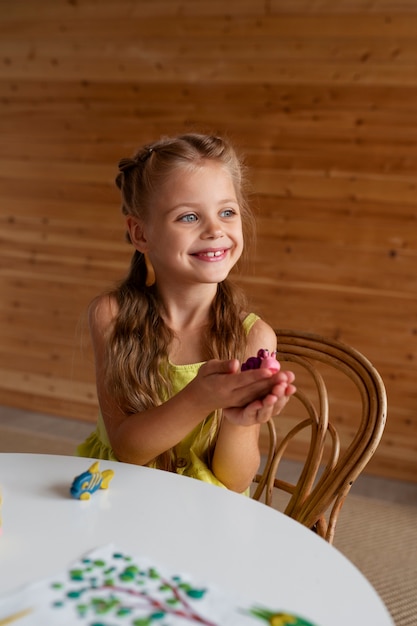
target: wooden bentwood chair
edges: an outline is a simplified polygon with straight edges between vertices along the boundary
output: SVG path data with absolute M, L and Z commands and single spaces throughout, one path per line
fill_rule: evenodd
M 265 469 L 255 479 L 253 498 L 272 506 L 272 498 L 277 489 L 289 494 L 283 512 L 316 532 L 332 544 L 339 513 L 352 484 L 373 456 L 383 433 L 386 417 L 386 392 L 381 376 L 369 361 L 358 351 L 337 341 L 308 333 L 281 329 L 278 333 L 277 357 L 284 369 L 293 369 L 296 374 L 297 391 L 283 412 L 267 424 L 269 447 Z M 278 478 L 279 466 L 285 452 L 292 445 L 298 457 L 303 450 L 304 460 L 298 478 L 291 483 Z M 339 437 L 335 423 L 339 422 L 342 427 L 344 418 L 339 409 L 334 411 L 336 398 L 332 393 L 331 386 L 337 387 L 337 396 L 342 395 L 344 406 L 354 407 L 358 418 L 353 434 L 350 414 L 349 424 L 340 430 L 343 436 Z M 301 416 L 286 418 L 287 414 L 301 412 Z M 288 425 L 286 434 L 281 435 L 282 425 Z M 330 420 L 330 404 L 333 412 Z

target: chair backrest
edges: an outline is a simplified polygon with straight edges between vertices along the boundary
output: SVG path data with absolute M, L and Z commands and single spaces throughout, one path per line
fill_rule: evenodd
M 268 422 L 269 448 L 265 469 L 256 478 L 252 497 L 271 506 L 274 492 L 277 488 L 288 494 L 284 513 L 312 529 L 332 544 L 339 512 L 353 483 L 372 457 L 379 443 L 384 429 L 387 405 L 385 387 L 380 375 L 370 362 L 358 351 L 335 340 L 324 338 L 314 334 L 290 330 L 278 330 L 277 335 L 277 358 L 282 363 L 289 362 L 282 369 L 293 369 L 296 373 L 297 391 L 282 414 Z M 302 441 L 297 450 L 303 449 L 304 459 L 298 477 L 292 482 L 279 478 L 280 463 L 289 446 L 293 446 L 301 437 Z M 343 425 L 345 419 L 337 406 L 337 400 L 332 390 L 334 386 L 344 396 L 343 400 L 349 408 L 349 423 L 343 427 L 344 436 L 340 438 L 336 426 L 339 421 Z M 352 406 L 357 416 L 357 424 L 352 423 Z M 353 426 L 355 431 L 347 442 L 346 431 L 351 432 Z M 287 418 L 287 414 L 300 412 L 301 406 L 301 414 Z M 282 433 L 283 425 L 287 425 L 287 433 Z

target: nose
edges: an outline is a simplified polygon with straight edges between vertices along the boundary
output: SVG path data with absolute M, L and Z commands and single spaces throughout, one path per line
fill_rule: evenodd
M 223 236 L 223 230 L 221 222 L 217 218 L 212 218 L 205 221 L 202 237 L 204 239 L 215 239 L 219 238 Z

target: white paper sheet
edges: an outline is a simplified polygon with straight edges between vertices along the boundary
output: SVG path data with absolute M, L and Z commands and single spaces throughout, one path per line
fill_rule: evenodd
M 13 623 L 19 626 L 117 626 L 188 626 L 195 624 L 202 626 L 253 626 L 267 624 L 274 626 L 317 626 L 299 617 L 285 613 L 285 607 L 261 607 L 248 599 L 235 598 L 214 585 L 197 582 L 185 574 L 175 574 L 166 570 L 164 566 L 153 562 L 149 559 L 131 555 L 113 545 L 108 545 L 89 553 L 75 562 L 67 571 L 19 590 L 15 594 L 0 598 L 0 626 Z

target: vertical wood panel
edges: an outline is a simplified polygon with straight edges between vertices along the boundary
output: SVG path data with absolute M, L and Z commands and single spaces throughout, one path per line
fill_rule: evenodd
M 0 279 L 0 403 L 94 422 L 97 408 L 91 355 L 85 325 L 85 311 L 91 297 L 124 275 L 129 258 L 114 180 L 118 158 L 131 154 L 138 145 L 164 134 L 195 130 L 227 134 L 245 155 L 251 176 L 258 217 L 258 243 L 251 266 L 238 279 L 247 290 L 254 307 L 275 327 L 295 327 L 336 337 L 362 350 L 381 371 L 388 390 L 389 416 L 385 437 L 369 469 L 373 472 L 415 481 L 417 476 L 416 380 L 417 366 L 417 124 L 417 3 L 413 0 L 231 0 L 226 5 L 218 0 L 78 0 L 0 1 Z M 343 436 L 354 418 L 352 403 L 344 397 L 336 410 Z

